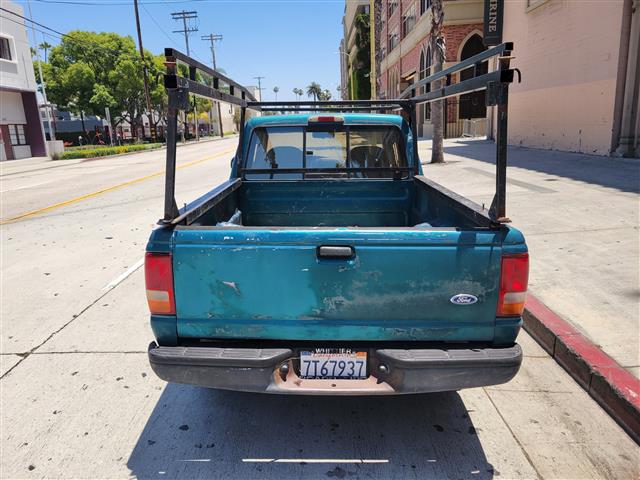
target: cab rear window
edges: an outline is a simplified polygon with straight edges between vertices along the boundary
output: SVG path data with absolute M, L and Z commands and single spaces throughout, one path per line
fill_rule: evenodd
M 408 166 L 401 130 L 394 126 L 364 126 L 316 125 L 307 127 L 291 126 L 258 127 L 253 131 L 243 172 L 245 179 L 276 179 L 281 180 L 327 178 L 397 178 L 399 168 L 405 176 Z

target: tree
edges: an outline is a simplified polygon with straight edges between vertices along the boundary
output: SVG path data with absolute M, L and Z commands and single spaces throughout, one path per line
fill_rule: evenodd
M 61 43 L 54 47 L 49 46 L 48 62 L 42 64 L 44 74 L 47 79 L 47 91 L 49 99 L 61 108 L 78 114 L 83 118 L 85 113 L 104 115 L 104 107 L 110 107 L 112 114 L 113 127 L 124 121 L 131 122 L 133 132 L 137 132 L 136 126 L 142 124 L 142 115 L 146 110 L 143 77 L 143 64 L 132 38 L 106 32 L 99 33 L 82 31 L 72 31 L 63 37 Z M 150 123 L 157 125 L 164 113 L 166 106 L 166 94 L 158 76 L 164 71 L 162 60 L 145 50 L 145 62 L 149 73 L 152 105 L 155 112 L 150 114 Z M 36 76 L 39 81 L 38 69 L 36 64 Z
M 298 101 L 300 97 L 304 94 L 304 91 L 302 89 L 298 88 L 294 88 L 293 91 L 296 97 L 296 101 Z
M 274 86 L 273 91 L 275 95 L 275 100 L 277 103 L 277 95 L 279 91 L 279 87 L 278 86 Z
M 39 48 L 44 51 L 44 61 L 46 64 L 48 56 L 47 55 L 48 51 L 52 48 L 52 45 L 45 41 L 44 41 L 38 45 L 38 49 Z
M 326 89 L 322 91 L 319 96 L 319 100 L 324 101 L 328 101 L 330 100 L 332 96 L 331 92 L 327 89 Z
M 84 62 L 78 62 L 73 64 L 66 70 L 64 75 L 61 80 L 63 90 L 67 98 L 67 106 L 80 114 L 81 118 L 83 132 L 86 132 L 84 121 L 84 112 L 93 110 L 91 100 L 93 96 L 95 80 L 95 75 L 92 69 Z
M 316 82 L 310 82 L 312 83 L 307 86 L 307 90 L 306 92 L 308 97 L 313 97 L 314 101 L 318 101 L 322 93 L 322 89 L 320 85 Z
M 442 34 L 442 29 L 444 17 L 444 13 L 443 0 L 432 0 L 432 14 L 430 38 L 431 51 L 433 56 L 434 73 L 441 71 L 445 58 L 445 40 Z M 431 163 L 444 163 L 443 147 L 444 127 L 444 100 L 439 100 L 431 103 L 431 119 L 433 127 L 432 152 Z M 431 91 L 435 91 L 441 87 L 441 80 L 437 80 L 431 87 Z

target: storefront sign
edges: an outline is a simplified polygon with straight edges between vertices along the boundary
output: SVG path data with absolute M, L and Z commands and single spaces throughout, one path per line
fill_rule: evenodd
M 483 41 L 486 46 L 494 46 L 502 43 L 503 20 L 504 4 L 504 0 L 485 0 L 484 15 L 484 36 Z

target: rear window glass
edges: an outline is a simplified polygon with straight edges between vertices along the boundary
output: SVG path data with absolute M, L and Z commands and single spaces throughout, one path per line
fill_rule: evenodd
M 394 174 L 393 170 L 376 170 L 408 167 L 402 135 L 399 129 L 393 126 L 333 126 L 287 127 L 257 127 L 253 132 L 245 165 L 245 179 L 276 179 L 280 180 L 326 178 L 393 178 Z M 305 169 L 300 172 L 287 172 L 286 169 Z M 342 171 L 338 169 L 358 169 L 350 171 Z M 253 173 L 249 170 L 264 170 Z
M 254 129 L 246 163 L 246 169 L 269 169 L 275 171 L 287 168 L 301 168 L 303 163 L 303 127 L 270 127 Z M 300 179 L 302 174 L 288 173 L 290 174 L 278 173 L 277 179 Z M 274 178 L 274 174 L 252 174 L 245 177 L 253 179 L 263 179 Z

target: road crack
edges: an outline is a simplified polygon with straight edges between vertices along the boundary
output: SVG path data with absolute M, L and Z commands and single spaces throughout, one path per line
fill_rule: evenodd
M 59 328 L 53 332 L 44 340 L 39 344 L 25 352 L 13 354 L 22 357 L 19 361 L 9 369 L 2 375 L 0 376 L 0 380 L 2 380 L 32 354 L 33 354 L 55 336 L 79 318 L 92 307 L 110 293 L 125 282 L 121 282 L 121 283 L 107 290 L 77 314 L 73 315 L 73 317 Z M 48 352 L 42 352 L 43 354 Z

